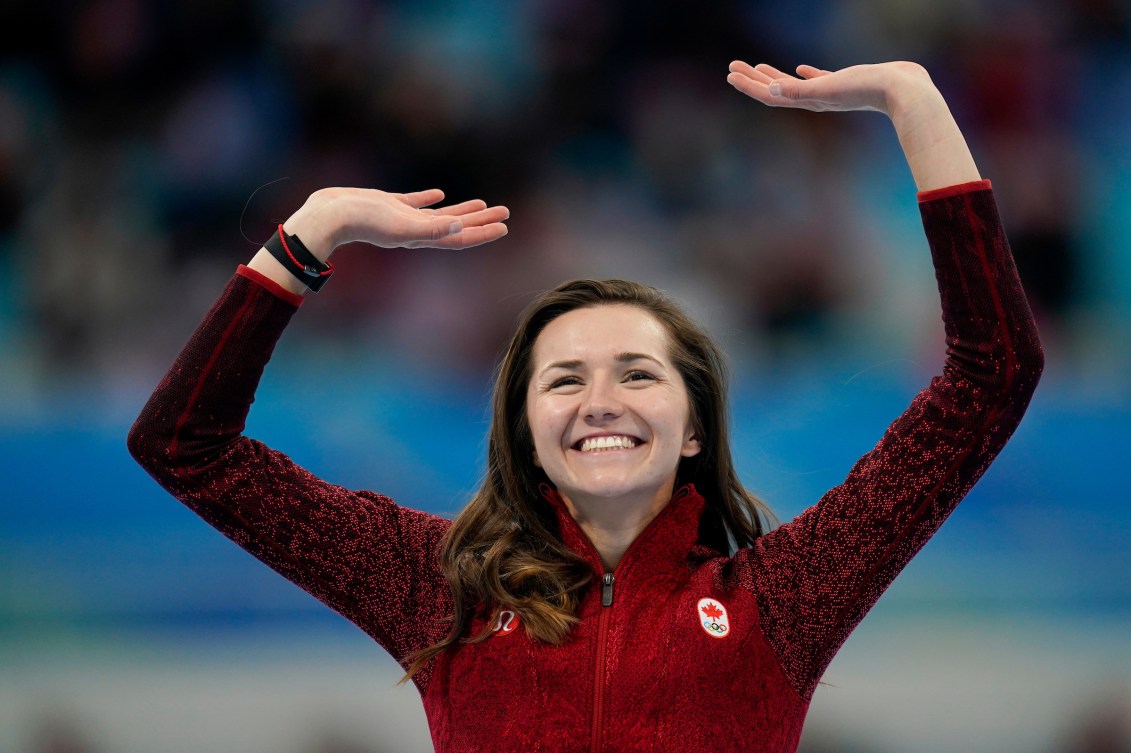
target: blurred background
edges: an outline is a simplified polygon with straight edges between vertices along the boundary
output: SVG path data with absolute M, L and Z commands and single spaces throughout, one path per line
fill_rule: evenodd
M 669 289 L 717 336 L 732 357 L 737 452 L 745 481 L 787 521 L 837 483 L 942 364 L 943 340 L 934 281 L 910 177 L 886 119 L 871 113 L 817 114 L 767 110 L 725 84 L 729 60 L 829 67 L 893 59 L 922 61 L 946 96 L 995 192 L 1042 334 L 1049 366 L 1027 417 L 997 463 L 846 644 L 816 695 L 803 743 L 805 753 L 974 750 L 1007 753 L 1127 753 L 1131 748 L 1131 512 L 1120 468 L 1131 441 L 1131 8 L 1125 0 L 879 0 L 674 3 L 520 0 L 378 2 L 374 0 L 62 0 L 3 5 L 0 101 L 0 752 L 57 753 L 172 751 L 374 752 L 431 750 L 418 695 L 379 648 L 346 622 L 224 540 L 163 492 L 127 456 L 124 437 L 137 412 L 237 265 L 318 186 L 353 185 L 405 191 L 441 186 L 452 202 L 477 197 L 512 208 L 507 239 L 465 252 L 341 249 L 334 281 L 301 308 L 266 375 L 247 429 L 331 481 L 386 492 L 405 505 L 454 515 L 480 480 L 492 366 L 516 313 L 536 292 L 573 276 L 627 276 Z

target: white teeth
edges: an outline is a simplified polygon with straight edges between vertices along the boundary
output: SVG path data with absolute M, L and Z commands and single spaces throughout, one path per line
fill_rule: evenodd
M 588 452 L 596 450 L 619 449 L 630 449 L 637 446 L 637 441 L 631 437 L 625 436 L 603 436 L 584 439 L 579 449 L 583 452 Z

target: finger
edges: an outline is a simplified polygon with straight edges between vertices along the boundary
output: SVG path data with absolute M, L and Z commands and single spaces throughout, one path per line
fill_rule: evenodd
M 487 207 L 486 202 L 480 199 L 476 199 L 459 203 L 459 204 L 435 207 L 429 210 L 433 214 L 441 214 L 451 216 L 457 216 L 481 210 Z
M 804 78 L 809 79 L 816 78 L 821 76 L 828 75 L 831 71 L 820 69 L 809 65 L 803 64 L 796 67 L 797 74 Z
M 442 238 L 460 233 L 464 225 L 460 218 L 417 211 L 399 218 L 389 230 L 390 247 L 401 247 L 412 248 L 422 246 L 432 246 Z
M 400 194 L 392 194 L 400 201 L 412 207 L 417 208 L 425 207 L 440 201 L 444 198 L 444 192 L 439 189 L 429 189 L 423 191 Z
M 814 110 L 827 109 L 827 105 L 813 99 L 812 84 L 808 81 L 790 76 L 764 83 L 758 82 L 738 73 L 729 73 L 727 81 L 735 88 L 754 99 L 771 107 L 782 107 L 801 108 Z
M 823 100 L 829 89 L 827 82 L 821 80 L 828 72 L 808 66 L 817 73 L 810 78 L 798 78 L 791 75 L 776 79 L 767 85 L 767 89 L 776 104 L 781 105 L 788 101 L 810 109 L 814 106 L 824 109 L 828 103 Z
M 753 81 L 764 84 L 768 84 L 774 80 L 772 77 L 761 71 L 752 68 L 749 77 Z
M 776 80 L 767 86 L 773 104 L 781 105 L 788 102 L 802 104 L 808 104 L 819 99 L 818 93 L 807 80 L 789 77 L 782 80 Z
M 738 73 L 753 79 L 757 75 L 754 67 L 744 61 L 736 60 L 731 62 L 728 68 L 730 72 Z
M 762 103 L 773 106 L 783 104 L 780 97 L 776 98 L 771 95 L 765 82 L 756 81 L 741 74 L 732 72 L 728 74 L 727 81 L 733 86 L 741 92 Z
M 761 101 L 767 96 L 765 84 L 756 81 L 740 73 L 732 72 L 727 75 L 727 82 L 743 93 Z
M 457 235 L 464 229 L 461 221 L 451 217 L 435 215 L 427 219 L 419 221 L 413 229 L 412 237 L 409 242 L 433 246 L 441 240 L 450 236 Z
M 744 76 L 761 84 L 768 84 L 775 79 L 771 77 L 764 71 L 758 69 L 765 68 L 776 71 L 784 77 L 785 73 L 769 66 L 765 63 L 759 63 L 759 67 L 753 67 L 750 63 L 740 60 L 736 60 L 731 63 L 731 72 Z
M 503 237 L 509 232 L 507 226 L 501 223 L 493 223 L 479 227 L 465 228 L 460 233 L 449 236 L 428 245 L 438 248 L 461 249 L 485 244 Z
M 440 241 L 469 229 L 501 222 L 509 218 L 509 210 L 504 206 L 496 206 L 479 211 L 455 216 L 431 213 L 428 209 L 418 211 L 406 219 L 397 236 L 399 240 L 397 245 L 408 247 L 456 247 L 449 245 L 441 246 L 437 245 Z
M 760 63 L 755 67 L 755 71 L 764 74 L 773 80 L 784 79 L 790 79 L 795 78 L 790 74 L 786 73 L 766 63 Z
M 457 216 L 459 220 L 464 228 L 481 226 L 493 223 L 501 222 L 509 218 L 510 214 L 508 208 L 504 206 L 496 206 L 466 213 Z
M 760 71 L 756 71 L 752 79 L 760 83 L 767 84 L 771 83 L 774 79 L 765 73 Z

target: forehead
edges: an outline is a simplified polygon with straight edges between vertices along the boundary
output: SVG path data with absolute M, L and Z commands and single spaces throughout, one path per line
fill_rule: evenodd
M 573 310 L 554 319 L 543 328 L 535 342 L 533 352 L 535 365 L 562 360 L 593 359 L 629 352 L 646 354 L 662 360 L 667 360 L 669 349 L 669 337 L 665 327 L 652 313 L 640 307 L 622 304 L 607 304 Z

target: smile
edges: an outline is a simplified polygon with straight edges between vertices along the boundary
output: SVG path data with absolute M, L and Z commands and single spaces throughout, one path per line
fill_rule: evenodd
M 631 449 L 637 447 L 643 441 L 627 435 L 613 435 L 584 438 L 573 447 L 582 452 L 596 452 L 623 449 Z

